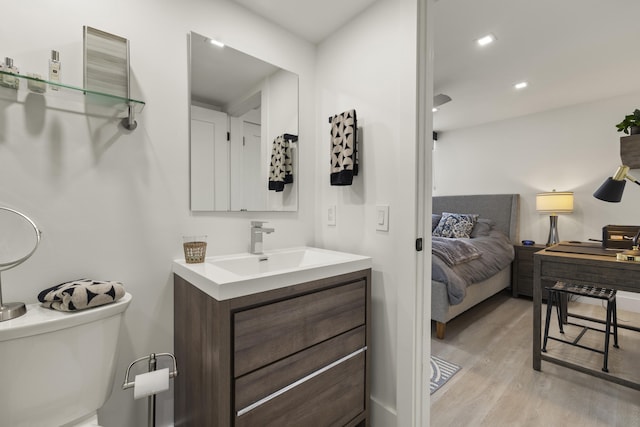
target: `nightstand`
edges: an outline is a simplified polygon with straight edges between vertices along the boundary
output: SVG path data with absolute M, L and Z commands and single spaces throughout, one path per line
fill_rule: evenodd
M 512 294 L 514 298 L 523 295 L 533 297 L 533 254 L 547 247 L 542 244 L 536 244 L 531 246 L 519 245 L 514 245 L 515 253 L 512 269 Z M 547 293 L 544 286 L 553 286 L 554 282 L 543 281 L 542 286 L 542 291 L 543 299 L 547 299 Z

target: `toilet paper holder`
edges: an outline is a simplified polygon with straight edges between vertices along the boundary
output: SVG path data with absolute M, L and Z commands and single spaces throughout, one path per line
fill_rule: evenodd
M 152 353 L 147 356 L 137 359 L 130 364 L 126 370 L 124 382 L 122 388 L 124 390 L 135 387 L 135 378 L 133 382 L 129 380 L 131 368 L 136 364 L 143 361 L 148 360 L 148 372 L 152 372 L 156 370 L 157 364 L 157 359 L 160 357 L 168 357 L 172 359 L 173 369 L 169 371 L 169 379 L 174 378 L 178 375 L 177 365 L 175 356 L 170 353 Z M 155 427 L 155 410 L 156 400 L 155 402 L 156 394 L 148 396 L 148 427 Z

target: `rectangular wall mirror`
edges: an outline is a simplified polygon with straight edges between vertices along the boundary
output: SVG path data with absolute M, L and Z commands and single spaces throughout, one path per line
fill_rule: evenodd
M 192 211 L 296 211 L 298 207 L 298 75 L 229 47 L 212 44 L 210 38 L 191 32 L 189 36 L 190 89 L 190 202 Z

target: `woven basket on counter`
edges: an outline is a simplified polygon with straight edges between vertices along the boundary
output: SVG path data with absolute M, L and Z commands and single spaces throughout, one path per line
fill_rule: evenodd
M 183 243 L 185 259 L 186 263 L 203 263 L 206 253 L 206 249 L 207 243 L 203 241 L 192 241 Z

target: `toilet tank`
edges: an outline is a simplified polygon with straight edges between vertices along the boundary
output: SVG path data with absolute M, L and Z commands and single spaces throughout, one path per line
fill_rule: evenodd
M 33 304 L 27 305 L 27 313 L 20 317 L 0 323 L 0 385 L 2 392 L 0 399 L 0 416 L 2 425 L 15 427 L 24 426 L 58 426 L 76 421 L 99 409 L 105 403 L 111 392 L 115 373 L 118 338 L 122 317 L 132 298 L 127 292 L 124 297 L 114 303 L 78 312 L 59 312 Z

